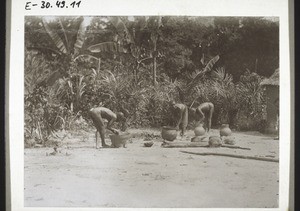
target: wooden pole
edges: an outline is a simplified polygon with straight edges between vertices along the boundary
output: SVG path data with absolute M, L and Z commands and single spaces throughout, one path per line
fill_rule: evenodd
M 236 158 L 247 159 L 258 160 L 262 161 L 275 162 L 279 163 L 279 159 L 266 158 L 262 157 L 247 156 L 241 155 L 237 155 L 221 153 L 215 153 L 211 152 L 207 153 L 200 153 L 185 151 L 181 151 L 179 152 L 190 154 L 206 156 L 208 155 L 223 156 Z
M 176 143 L 168 142 L 164 142 L 161 146 L 165 148 L 190 148 L 201 147 L 205 147 L 209 148 L 210 146 L 206 143 L 208 142 L 199 142 L 183 143 Z M 219 147 L 227 148 L 238 149 L 248 150 L 252 150 L 249 148 L 244 147 L 229 145 L 224 144 Z

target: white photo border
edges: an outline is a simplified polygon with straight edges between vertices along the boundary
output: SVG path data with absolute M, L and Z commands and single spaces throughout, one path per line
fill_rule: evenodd
M 74 9 L 54 9 L 48 10 L 36 8 L 29 10 L 25 10 L 25 0 L 11 0 L 11 16 L 10 18 L 11 36 L 8 41 L 10 42 L 9 57 L 9 114 L 9 152 L 10 167 L 11 207 L 13 211 L 18 210 L 70 210 L 70 208 L 56 208 L 24 207 L 24 97 L 24 24 L 25 16 L 39 16 L 43 15 L 52 16 L 72 16 L 76 15 L 89 16 L 97 16 L 116 15 L 120 16 L 145 15 L 172 15 L 179 16 L 183 15 L 196 16 L 270 16 L 279 17 L 280 25 L 280 136 L 279 191 L 279 208 L 255 209 L 249 208 L 246 210 L 287 210 L 289 206 L 290 163 L 291 131 L 291 112 L 290 108 L 291 96 L 291 79 L 289 27 L 289 21 L 288 0 L 213 0 L 209 1 L 201 0 L 190 0 L 186 1 L 182 0 L 125 0 L 82 0 L 80 8 Z M 116 209 L 128 210 L 132 208 L 76 208 L 72 207 L 72 210 L 78 211 L 93 210 L 118 210 Z M 229 208 L 211 208 L 210 211 L 221 210 L 233 210 Z M 197 210 L 207 210 L 198 207 Z M 154 209 L 157 210 L 170 210 L 168 209 Z M 245 208 L 241 208 L 236 210 L 245 210 Z M 36 0 L 29 0 L 33 2 Z

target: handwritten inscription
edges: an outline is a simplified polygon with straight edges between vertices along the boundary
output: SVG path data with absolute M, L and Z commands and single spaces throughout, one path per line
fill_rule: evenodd
M 43 1 L 35 2 L 27 1 L 25 4 L 25 10 L 31 10 L 35 8 L 47 9 L 56 8 L 79 8 L 81 4 L 81 1 L 74 1 L 70 2 L 64 1 L 57 1 L 53 2 L 49 1 Z

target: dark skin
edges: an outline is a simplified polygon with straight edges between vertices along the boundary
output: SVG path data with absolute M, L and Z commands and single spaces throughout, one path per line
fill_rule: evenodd
M 179 129 L 180 123 L 181 125 L 181 134 L 179 135 L 183 136 L 186 130 L 187 125 L 188 121 L 187 117 L 186 115 L 185 117 L 185 111 L 187 116 L 187 113 L 187 109 L 186 105 L 178 103 L 176 104 L 175 102 L 171 102 L 172 108 L 173 106 L 174 111 L 178 116 L 178 118 L 176 122 L 176 129 Z
M 116 113 L 112 112 L 110 109 L 103 107 L 96 107 L 98 108 L 94 108 L 89 111 L 90 116 L 93 121 L 94 125 L 96 128 L 96 146 L 97 150 L 99 148 L 98 137 L 98 132 L 99 132 L 101 140 L 102 147 L 108 147 L 110 146 L 105 143 L 105 127 L 104 120 L 105 118 L 108 122 L 106 128 L 115 134 L 119 134 L 119 131 L 113 128 L 112 127 L 113 123 L 116 122 L 121 122 L 122 124 L 122 129 L 126 128 L 125 127 L 126 118 L 125 118 L 123 113 L 120 112 Z
M 195 109 L 196 120 L 200 123 L 198 124 L 200 124 L 204 122 L 205 119 L 206 127 L 208 128 L 204 128 L 207 130 L 208 133 L 211 128 L 211 124 L 212 116 L 214 111 L 214 107 L 213 103 L 209 102 L 205 102 L 201 104 Z

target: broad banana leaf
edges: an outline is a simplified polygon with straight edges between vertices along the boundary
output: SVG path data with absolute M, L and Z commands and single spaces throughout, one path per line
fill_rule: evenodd
M 211 71 L 213 67 L 219 59 L 220 58 L 218 54 L 217 56 L 216 56 L 210 60 L 204 69 L 204 70 L 199 72 L 191 81 L 188 85 L 188 90 L 190 90 L 197 85 L 198 82 L 206 73 Z
M 74 45 L 75 53 L 78 54 L 84 43 L 85 38 L 86 26 L 83 21 L 82 23 L 81 21 L 81 23 L 78 29 L 76 42 L 75 43 Z
M 121 51 L 122 53 L 123 49 L 119 46 L 118 45 L 118 44 L 114 42 L 102 42 L 104 43 L 99 43 L 91 46 L 87 48 L 90 52 L 94 53 L 107 52 L 119 52 Z
M 219 59 L 220 58 L 218 54 L 217 56 L 216 56 L 210 60 L 204 69 L 204 73 L 208 72 L 212 70 L 212 68 Z
M 65 29 L 60 18 L 58 18 L 60 27 L 61 27 L 65 40 L 66 44 L 65 46 L 67 47 L 67 50 L 70 50 L 68 49 L 69 47 L 69 43 Z
M 48 24 L 47 21 L 46 22 L 43 18 L 43 24 L 46 31 L 53 41 L 56 46 L 62 53 L 66 54 L 68 52 L 66 47 L 64 43 L 56 31 L 51 29 Z

